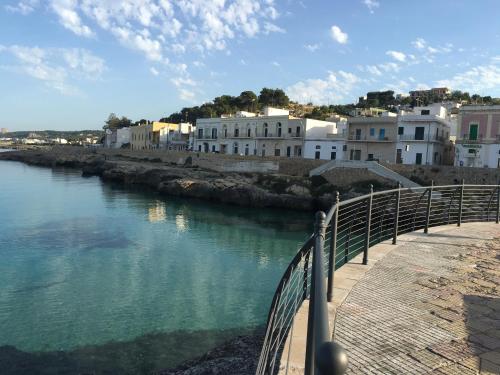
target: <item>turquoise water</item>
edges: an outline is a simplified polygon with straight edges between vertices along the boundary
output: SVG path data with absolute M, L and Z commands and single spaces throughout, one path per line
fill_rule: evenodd
M 57 373 L 80 371 L 144 373 L 177 365 L 181 361 L 197 356 L 224 340 L 264 324 L 275 288 L 285 268 L 310 231 L 311 215 L 285 211 L 248 209 L 165 197 L 150 192 L 126 190 L 122 187 L 104 184 L 96 177 L 82 178 L 78 171 L 56 170 L 27 166 L 21 163 L 0 161 L 0 367 L 0 372 L 15 369 L 19 361 L 32 364 L 32 369 L 46 369 L 49 362 Z

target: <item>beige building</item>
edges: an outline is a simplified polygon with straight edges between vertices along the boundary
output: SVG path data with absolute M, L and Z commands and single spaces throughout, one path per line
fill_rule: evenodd
M 201 152 L 211 152 L 228 154 L 268 156 L 303 157 L 303 151 L 305 134 L 313 134 L 326 126 L 332 127 L 331 132 L 335 132 L 336 123 L 307 119 L 295 118 L 289 115 L 288 111 L 266 108 L 262 115 L 245 112 L 239 112 L 234 117 L 206 118 L 197 120 L 194 144 L 194 151 Z
M 130 141 L 131 149 L 136 150 L 140 150 L 155 149 L 160 148 L 160 132 L 162 129 L 177 130 L 180 124 L 166 123 L 155 121 L 150 124 L 135 126 L 130 128 Z
M 348 120 L 348 129 L 347 144 L 346 159 L 351 160 L 372 160 L 377 159 L 384 162 L 395 162 L 398 127 L 398 121 L 397 116 L 388 115 L 379 117 L 356 117 Z

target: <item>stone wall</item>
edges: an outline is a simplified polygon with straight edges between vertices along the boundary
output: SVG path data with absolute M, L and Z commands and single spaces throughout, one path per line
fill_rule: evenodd
M 448 185 L 461 183 L 463 178 L 466 184 L 482 184 L 495 185 L 499 183 L 500 179 L 500 169 L 486 168 L 476 168 L 447 166 L 407 165 L 397 164 L 384 164 L 385 166 L 402 175 L 422 185 L 430 185 L 432 180 L 437 185 Z
M 354 185 L 359 186 L 366 185 L 366 188 L 371 183 L 381 188 L 375 190 L 382 190 L 391 188 L 395 186 L 394 181 L 389 180 L 375 174 L 364 168 L 334 168 L 322 174 L 323 177 L 331 184 L 340 188 L 349 188 Z
M 309 171 L 323 164 L 328 161 L 323 160 L 301 159 L 297 158 L 273 157 L 245 156 L 222 154 L 157 150 L 101 149 L 97 152 L 108 155 L 119 156 L 121 155 L 128 158 L 147 159 L 160 161 L 166 163 L 172 163 L 183 165 L 190 158 L 192 165 L 207 169 L 223 172 L 256 173 L 278 173 L 295 176 L 308 176 Z

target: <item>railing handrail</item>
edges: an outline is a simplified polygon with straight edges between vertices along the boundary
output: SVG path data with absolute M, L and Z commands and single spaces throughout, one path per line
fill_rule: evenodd
M 310 295 L 305 364 L 305 375 L 343 374 L 347 365 L 347 357 L 343 349 L 331 340 L 328 318 L 327 302 L 332 301 L 334 286 L 334 270 L 362 252 L 364 265 L 368 263 L 369 248 L 378 243 L 392 238 L 392 243 L 396 244 L 398 235 L 421 229 L 426 233 L 430 227 L 449 224 L 455 224 L 459 226 L 464 222 L 500 222 L 500 185 L 465 184 L 463 180 L 461 184 L 403 188 L 400 184 L 398 188 L 375 192 L 370 187 L 371 193 L 340 202 L 338 192 L 335 203 L 326 215 L 321 212 L 316 215 L 315 231 L 294 257 L 281 279 L 271 305 L 265 338 L 257 374 L 274 374 L 279 355 L 288 336 L 290 346 L 293 335 L 289 333 L 289 329 L 293 329 L 294 317 L 303 301 Z M 329 236 L 329 251 L 325 251 L 324 245 Z M 328 276 L 325 277 L 325 265 L 328 269 Z M 325 278 L 328 284 L 325 293 Z M 293 302 L 293 310 L 289 307 Z

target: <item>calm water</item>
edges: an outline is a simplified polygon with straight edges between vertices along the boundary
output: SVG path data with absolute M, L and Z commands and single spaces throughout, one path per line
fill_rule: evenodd
M 248 209 L 175 199 L 141 191 L 132 191 L 102 183 L 98 178 L 81 178 L 79 172 L 32 167 L 14 162 L 0 161 L 0 372 L 22 373 L 23 363 L 31 372 L 58 373 L 81 371 L 143 373 L 176 365 L 182 361 L 199 355 L 224 340 L 263 324 L 277 283 L 288 263 L 310 230 L 311 215 L 282 211 Z

